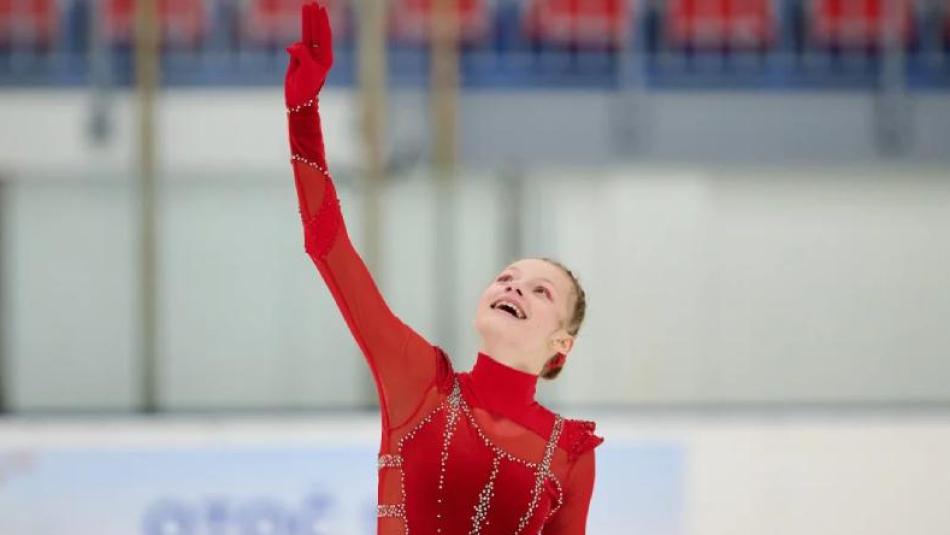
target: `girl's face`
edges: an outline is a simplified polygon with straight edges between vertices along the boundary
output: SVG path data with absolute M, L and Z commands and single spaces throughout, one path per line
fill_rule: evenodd
M 505 268 L 483 292 L 478 303 L 475 325 L 482 337 L 484 348 L 503 348 L 507 352 L 514 353 L 527 359 L 538 368 L 557 352 L 567 353 L 574 338 L 566 330 L 566 324 L 574 304 L 573 284 L 569 276 L 558 267 L 540 259 L 528 258 L 517 261 Z M 564 345 L 564 338 L 569 338 L 568 345 Z

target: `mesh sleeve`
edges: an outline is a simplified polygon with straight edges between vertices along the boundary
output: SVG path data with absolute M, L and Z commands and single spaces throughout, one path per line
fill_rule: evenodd
M 342 215 L 333 180 L 326 167 L 319 114 L 315 105 L 289 114 L 289 129 L 293 171 L 304 235 L 305 249 L 328 287 L 345 321 L 369 366 L 376 384 L 385 429 L 389 429 L 391 423 L 404 421 L 421 402 L 426 392 L 436 382 L 438 369 L 444 368 L 439 351 L 397 317 L 387 305 L 366 265 L 351 243 Z
M 586 531 L 586 524 L 593 491 L 595 476 L 595 454 L 593 448 L 579 457 L 570 468 L 564 487 L 564 502 L 561 507 L 549 520 L 544 526 L 543 535 L 584 535 Z

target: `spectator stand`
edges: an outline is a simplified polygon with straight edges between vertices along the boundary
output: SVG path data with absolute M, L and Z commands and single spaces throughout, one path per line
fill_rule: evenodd
M 898 46 L 885 47 L 889 0 L 458 0 L 461 81 L 464 87 L 533 88 L 583 87 L 609 89 L 624 85 L 622 79 L 635 78 L 654 88 L 746 88 L 769 89 L 824 88 L 867 89 L 879 86 L 885 63 L 893 70 L 896 61 L 912 89 L 945 89 L 950 87 L 950 0 L 893 0 L 898 8 Z M 299 0 L 158 0 L 162 43 L 162 83 L 166 85 L 280 85 L 287 62 L 283 48 L 299 36 Z M 131 39 L 134 25 L 134 0 L 0 0 L 0 86 L 76 86 L 101 78 L 92 51 L 108 53 L 109 79 L 120 86 L 133 83 Z M 385 0 L 389 2 L 389 82 L 395 86 L 428 86 L 432 0 Z M 355 85 L 356 16 L 354 0 L 326 0 L 334 26 L 336 61 L 329 85 Z
M 782 84 L 783 59 L 788 57 L 787 43 L 782 34 L 784 29 L 772 0 L 670 0 L 660 5 L 655 5 L 649 10 L 646 23 L 648 64 L 652 84 L 689 87 L 729 86 L 755 84 L 762 85 Z
M 0 80 L 6 79 L 14 83 L 38 78 L 45 83 L 57 83 L 54 78 L 47 76 L 46 69 L 51 62 L 63 66 L 62 51 L 58 49 L 62 40 L 59 15 L 55 0 L 0 0 Z

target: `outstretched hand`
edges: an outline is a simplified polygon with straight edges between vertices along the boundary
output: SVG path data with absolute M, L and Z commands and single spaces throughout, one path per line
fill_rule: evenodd
M 301 12 L 302 32 L 301 40 L 291 45 L 285 50 L 291 55 L 285 79 L 285 101 L 289 109 L 310 103 L 317 95 L 322 88 L 333 62 L 333 39 L 327 11 L 325 7 L 314 2 L 308 2 L 302 6 Z

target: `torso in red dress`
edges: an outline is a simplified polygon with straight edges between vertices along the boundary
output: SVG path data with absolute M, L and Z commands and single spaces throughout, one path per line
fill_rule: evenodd
M 372 372 L 380 400 L 382 423 L 379 457 L 378 530 L 379 535 L 432 534 L 583 535 L 594 482 L 594 448 L 604 440 L 593 433 L 595 425 L 589 421 L 565 419 L 534 401 L 537 376 L 505 365 L 480 352 L 471 372 L 455 372 L 448 356 L 405 324 L 388 308 L 363 261 L 352 246 L 343 221 L 332 179 L 326 169 L 319 118 L 315 103 L 289 114 L 294 174 L 304 232 L 305 249 L 325 281 Z
M 395 520 L 380 522 L 380 533 L 405 533 L 406 523 L 410 533 L 476 533 L 493 534 L 582 533 L 593 480 L 593 448 L 603 440 L 592 434 L 594 423 L 565 419 L 534 401 L 537 376 L 501 364 L 480 352 L 471 372 L 452 372 L 445 355 L 439 349 L 439 365 L 432 399 L 405 423 L 392 430 L 384 439 L 380 463 L 380 518 Z M 570 494 L 570 507 L 564 515 L 558 516 Z M 557 520 L 564 524 L 558 532 Z

